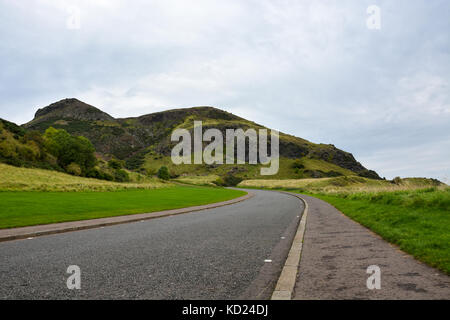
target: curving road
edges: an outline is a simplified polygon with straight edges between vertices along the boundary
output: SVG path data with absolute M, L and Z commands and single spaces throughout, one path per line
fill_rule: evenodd
M 0 299 L 215 299 L 265 299 L 270 297 L 288 252 L 303 209 L 302 201 L 292 196 L 274 192 L 251 190 L 256 195 L 249 200 L 228 206 L 180 215 L 114 226 L 0 243 Z M 65 283 L 69 276 L 66 272 L 68 265 L 78 265 L 81 270 L 81 290 L 69 290 Z

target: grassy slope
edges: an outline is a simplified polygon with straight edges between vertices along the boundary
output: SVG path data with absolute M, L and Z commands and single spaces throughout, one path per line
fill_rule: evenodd
M 246 192 L 219 188 L 210 188 L 177 186 L 173 187 L 149 190 L 126 190 L 110 192 L 0 192 L 0 228 L 8 228 L 89 219 L 150 212 L 194 206 L 229 200 L 244 195 Z
M 383 180 L 377 180 L 365 178 L 357 176 L 344 176 L 342 177 L 312 179 L 300 179 L 270 180 L 245 180 L 238 185 L 241 187 L 278 188 L 295 189 L 299 189 L 304 192 L 317 193 L 323 192 L 328 193 L 357 192 L 369 192 L 392 191 L 406 190 L 430 187 L 436 186 L 436 182 L 430 179 L 420 178 L 410 178 L 402 179 L 399 184 L 394 184 L 389 181 Z
M 128 189 L 150 189 L 166 187 L 171 185 L 156 179 L 146 178 L 137 183 L 120 183 L 101 180 L 78 177 L 54 171 L 39 169 L 20 168 L 0 163 L 0 191 L 108 191 Z M 130 176 L 135 178 L 133 174 Z
M 336 195 L 319 194 L 313 195 L 328 202 L 354 220 L 369 228 L 380 235 L 386 240 L 397 245 L 403 250 L 418 259 L 442 270 L 450 275 L 450 188 L 439 190 L 435 188 L 420 190 L 373 193 L 335 194 Z
M 196 176 L 217 175 L 222 176 L 235 168 L 235 175 L 245 179 L 271 179 L 302 178 L 304 170 L 299 170 L 296 172 L 292 165 L 296 159 L 282 158 L 281 157 L 279 171 L 276 175 L 270 176 L 261 176 L 260 171 L 261 167 L 266 167 L 268 166 L 246 164 L 242 165 L 230 164 L 225 164 L 215 167 L 204 165 L 190 165 L 188 164 L 174 165 L 169 157 L 164 157 L 157 154 L 154 153 L 146 155 L 145 161 L 143 167 L 153 173 L 157 171 L 163 165 L 168 166 L 170 173 L 179 175 L 186 174 L 190 176 Z M 309 170 L 320 170 L 324 172 L 334 171 L 346 175 L 355 175 L 351 171 L 340 167 L 331 163 L 326 162 L 322 160 L 306 158 L 303 158 L 299 161 Z

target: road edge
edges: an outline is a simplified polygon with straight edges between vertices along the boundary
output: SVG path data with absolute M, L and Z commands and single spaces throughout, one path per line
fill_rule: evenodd
M 303 245 L 303 241 L 306 229 L 306 223 L 308 212 L 308 205 L 307 201 L 297 194 L 281 191 L 278 192 L 289 194 L 299 199 L 304 203 L 304 210 L 295 236 L 290 249 L 289 253 L 282 270 L 271 298 L 271 300 L 290 300 L 292 299 L 299 269 Z
M 109 217 L 95 219 L 74 221 L 50 224 L 23 227 L 7 229 L 0 229 L 0 242 L 32 238 L 47 235 L 49 235 L 84 230 L 135 222 L 159 218 L 194 212 L 221 207 L 238 203 L 249 199 L 253 197 L 254 193 L 246 191 L 246 195 L 230 200 L 197 206 L 147 213 Z

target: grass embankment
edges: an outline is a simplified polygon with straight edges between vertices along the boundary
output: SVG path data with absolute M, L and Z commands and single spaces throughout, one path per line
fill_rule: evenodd
M 217 180 L 220 177 L 217 175 L 206 175 L 204 176 L 181 176 L 174 180 L 182 183 L 195 185 L 208 186 L 216 186 L 213 182 Z
M 130 173 L 130 178 L 135 181 L 128 183 L 122 183 L 86 178 L 78 177 L 54 171 L 39 169 L 20 168 L 0 163 L 0 191 L 111 191 L 129 189 L 151 189 L 167 187 L 172 185 L 155 178 L 139 176 L 134 173 Z
M 188 207 L 213 203 L 232 199 L 244 195 L 245 192 L 220 188 L 212 188 L 178 186 L 149 190 L 125 190 L 109 192 L 0 192 L 0 229 L 25 226 L 90 219 L 151 212 Z
M 335 177 L 337 178 L 274 180 L 252 180 L 244 181 L 238 186 L 255 188 L 278 189 L 307 194 L 314 196 L 330 203 L 346 215 L 356 221 L 375 232 L 388 241 L 399 246 L 404 251 L 412 255 L 417 259 L 450 274 L 450 189 L 444 185 L 438 186 L 436 180 L 420 178 L 412 178 L 402 179 L 395 184 L 389 181 L 374 180 L 357 177 Z
M 361 192 L 399 191 L 404 190 L 421 189 L 429 187 L 438 186 L 439 184 L 436 180 L 421 178 L 410 178 L 402 179 L 396 183 L 386 180 L 377 180 L 356 176 L 342 176 L 336 177 L 309 179 L 295 179 L 273 180 L 245 180 L 240 183 L 238 187 L 250 187 L 276 189 L 278 188 L 293 189 L 299 190 L 303 192 L 316 193 L 324 193 Z

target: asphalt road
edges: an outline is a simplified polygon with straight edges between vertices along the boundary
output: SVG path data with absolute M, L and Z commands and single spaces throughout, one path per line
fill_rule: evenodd
M 298 224 L 304 206 L 298 198 L 281 193 L 255 190 L 253 198 L 233 205 L 175 216 L 114 226 L 0 243 L 0 299 L 266 299 L 270 297 L 280 273 Z M 69 276 L 66 272 L 69 265 L 78 265 L 81 270 L 81 290 L 69 290 L 65 284 Z

